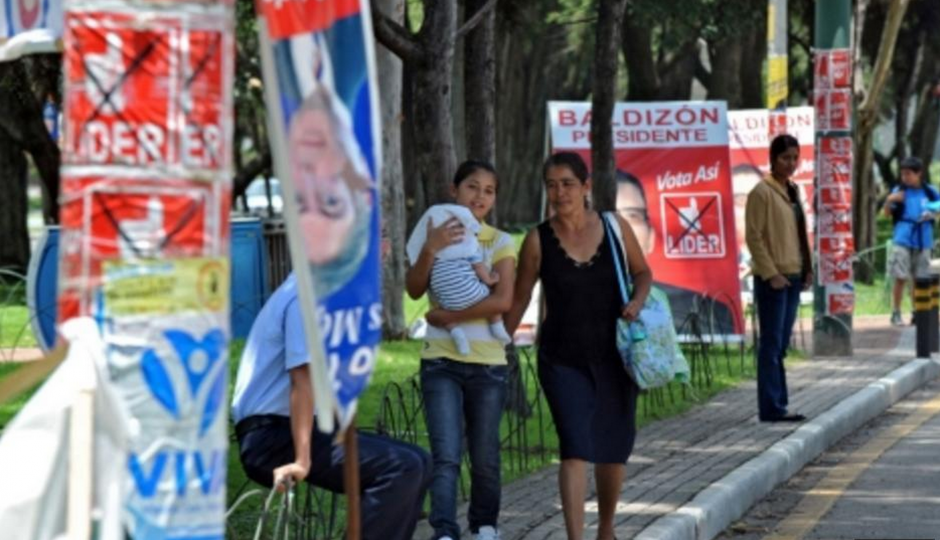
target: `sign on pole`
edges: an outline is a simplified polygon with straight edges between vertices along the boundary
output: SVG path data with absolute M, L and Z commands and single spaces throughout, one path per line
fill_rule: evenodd
M 817 267 L 814 336 L 814 353 L 821 355 L 852 355 L 852 315 L 854 308 L 854 290 L 853 259 L 855 252 L 852 220 L 853 150 L 852 125 L 853 112 L 852 81 L 853 76 L 851 34 L 852 9 L 850 0 L 832 0 L 816 3 L 813 102 L 815 110 L 817 139 L 817 225 L 816 250 Z
M 341 429 L 346 427 L 355 414 L 356 401 L 371 376 L 381 332 L 380 224 L 379 211 L 380 126 L 369 2 L 365 0 L 328 0 L 304 2 L 274 2 L 257 0 L 266 99 L 275 172 L 281 180 L 285 195 L 284 215 L 304 318 L 319 429 L 332 433 L 334 416 L 339 418 Z
M 110 381 L 135 425 L 126 459 L 127 496 L 122 517 L 127 534 L 133 539 L 224 538 L 225 486 L 228 456 L 227 388 L 229 321 L 229 217 L 232 168 L 232 95 L 234 68 L 233 2 L 165 1 L 122 3 L 104 0 L 66 0 L 64 26 L 64 125 L 58 315 L 61 322 L 80 316 L 92 316 L 103 340 Z

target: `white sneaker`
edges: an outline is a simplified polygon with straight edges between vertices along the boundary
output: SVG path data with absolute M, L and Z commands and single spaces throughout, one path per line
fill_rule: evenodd
M 500 535 L 498 531 L 494 527 L 490 526 L 482 526 L 474 536 L 474 540 L 500 540 Z
M 448 536 L 441 536 L 443 537 L 439 537 L 438 540 L 454 540 L 452 537 Z

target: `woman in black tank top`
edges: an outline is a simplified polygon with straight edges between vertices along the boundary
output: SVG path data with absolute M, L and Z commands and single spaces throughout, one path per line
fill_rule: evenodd
M 635 286 L 629 305 L 622 305 L 613 257 L 623 257 L 619 247 L 612 250 L 600 214 L 588 208 L 587 199 L 591 191 L 586 165 L 576 153 L 558 153 L 547 159 L 543 173 L 549 200 L 555 216 L 528 233 L 522 248 L 512 309 L 506 314 L 505 323 L 510 333 L 515 330 L 528 303 L 536 280 L 541 280 L 545 300 L 546 316 L 540 327 L 538 363 L 539 378 L 549 404 L 560 442 L 561 465 L 558 477 L 568 539 L 582 539 L 584 523 L 584 503 L 587 487 L 587 463 L 594 463 L 599 507 L 598 540 L 614 539 L 613 516 L 625 474 L 625 465 L 634 445 L 637 387 L 623 369 L 616 345 L 615 328 L 617 317 L 635 318 L 649 293 L 653 277 L 630 226 L 619 218 L 629 269 Z

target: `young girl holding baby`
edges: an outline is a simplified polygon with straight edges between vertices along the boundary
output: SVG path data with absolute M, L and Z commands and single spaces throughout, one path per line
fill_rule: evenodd
M 506 390 L 507 369 L 503 343 L 491 332 L 489 320 L 507 311 L 512 303 L 516 250 L 511 236 L 482 222 L 495 204 L 498 182 L 493 165 L 478 161 L 467 161 L 459 166 L 451 190 L 456 204 L 467 207 L 481 224 L 477 237 L 482 250 L 483 261 L 498 277 L 489 297 L 461 311 L 434 310 L 428 317 L 430 323 L 421 355 L 420 375 L 433 461 L 430 523 L 437 539 L 460 539 L 460 527 L 457 521 L 457 484 L 459 476 L 464 432 L 466 434 L 471 466 L 471 493 L 468 517 L 470 531 L 476 540 L 494 540 L 498 538 L 497 525 L 500 503 L 500 478 L 499 427 Z M 418 298 L 428 292 L 433 267 L 438 253 L 449 246 L 459 244 L 467 232 L 456 217 L 437 225 L 427 224 L 427 238 L 418 256 L 411 263 L 406 276 L 406 288 L 411 298 Z M 461 354 L 446 327 L 461 326 L 469 344 L 469 354 Z

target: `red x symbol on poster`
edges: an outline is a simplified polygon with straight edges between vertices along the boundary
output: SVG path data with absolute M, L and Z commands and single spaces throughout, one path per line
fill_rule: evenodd
M 674 259 L 723 258 L 726 252 L 721 207 L 721 197 L 719 193 L 708 192 L 704 193 L 661 194 L 663 236 L 665 240 L 665 257 Z

